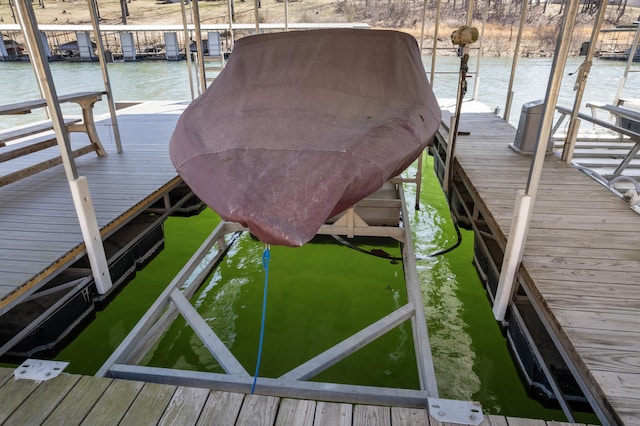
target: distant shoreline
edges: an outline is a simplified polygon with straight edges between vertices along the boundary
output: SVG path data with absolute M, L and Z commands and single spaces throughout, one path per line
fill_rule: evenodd
M 334 0 L 288 0 L 288 22 L 331 23 L 361 22 L 368 24 L 371 28 L 392 29 L 406 32 L 419 39 L 421 31 L 422 2 L 408 2 L 396 4 L 389 2 L 370 3 L 363 0 L 338 1 Z M 542 5 L 528 5 L 527 23 L 523 33 L 519 56 L 533 58 L 553 56 L 561 19 L 560 5 L 546 4 Z M 491 8 L 481 44 L 483 56 L 500 57 L 512 57 L 518 30 L 520 9 L 518 5 L 508 4 L 496 5 Z M 183 25 L 180 3 L 159 3 L 155 0 L 134 0 L 128 2 L 129 14 L 125 19 L 129 25 Z M 44 9 L 34 3 L 34 11 L 39 24 L 74 25 L 90 25 L 90 16 L 86 0 L 65 0 L 61 1 L 43 0 Z M 440 25 L 438 33 L 439 47 L 445 48 L 438 52 L 437 56 L 455 56 L 448 40 L 451 32 L 466 21 L 466 8 L 442 4 Z M 228 24 L 228 6 L 226 1 L 200 1 L 198 5 L 201 24 Z M 591 12 L 579 14 L 569 55 L 577 56 L 583 43 L 589 40 L 595 14 Z M 261 23 L 285 23 L 284 2 L 277 0 L 261 0 L 261 6 L 258 11 Z M 102 25 L 119 25 L 123 23 L 122 12 L 119 0 L 101 0 L 98 9 Z M 640 18 L 640 8 L 627 6 L 624 15 L 618 18 L 619 5 L 609 5 L 604 27 L 614 27 L 613 19 L 617 18 L 619 24 L 630 23 Z M 255 18 L 254 2 L 250 0 L 242 1 L 234 0 L 233 5 L 235 18 L 233 23 L 254 25 Z M 435 12 L 433 3 L 427 8 L 423 45 L 423 54 L 430 54 L 434 36 Z M 0 24 L 12 24 L 14 20 L 9 2 L 0 4 Z M 482 26 L 482 4 L 476 4 L 473 25 Z

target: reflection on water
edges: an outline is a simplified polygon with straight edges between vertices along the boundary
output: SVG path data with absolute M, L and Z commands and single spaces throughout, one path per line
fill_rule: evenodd
M 435 178 L 427 168 L 430 184 L 423 188 L 421 210 L 412 212 L 411 220 L 416 256 L 419 260 L 417 264 L 421 285 L 429 331 L 431 345 L 439 387 L 440 397 L 454 399 L 471 400 L 481 387 L 480 380 L 474 370 L 475 353 L 472 349 L 472 341 L 467 331 L 468 327 L 461 315 L 465 303 L 460 297 L 460 286 L 472 284 L 462 282 L 452 269 L 447 257 L 430 257 L 430 254 L 453 245 L 456 240 L 452 225 L 448 219 L 445 208 L 444 215 L 439 212 L 437 202 L 443 198 L 440 188 L 434 185 Z M 407 186 L 407 199 L 413 199 L 415 195 L 415 186 Z M 414 173 L 411 168 L 407 173 Z M 480 284 L 475 280 L 473 285 Z

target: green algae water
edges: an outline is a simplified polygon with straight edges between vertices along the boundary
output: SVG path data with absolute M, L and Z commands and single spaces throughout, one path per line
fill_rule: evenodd
M 421 210 L 409 212 L 440 398 L 480 401 L 486 413 L 560 421 L 565 419 L 562 411 L 548 409 L 528 397 L 508 351 L 505 339 L 492 315 L 488 299 L 472 264 L 474 234 L 464 230 L 461 246 L 444 256 L 428 257 L 432 253 L 455 243 L 456 237 L 445 198 L 433 173 L 430 156 L 422 185 Z M 277 377 L 406 303 L 402 265 L 391 260 L 367 255 L 338 244 L 331 238 L 321 238 L 301 248 L 271 247 L 266 330 L 260 373 L 264 377 Z M 56 359 L 70 361 L 68 372 L 93 375 L 220 220 L 215 213 L 208 209 L 197 216 L 188 218 L 172 217 L 165 224 L 165 248 L 97 317 Z M 244 233 L 193 298 L 192 303 L 230 349 L 250 374 L 254 372 L 258 346 L 264 277 L 261 257 L 264 245 Z M 319 381 L 408 388 L 419 388 L 409 323 L 404 324 L 314 378 Z M 142 362 L 146 365 L 215 372 L 223 372 L 194 334 L 179 317 Z M 399 246 L 380 239 L 368 239 L 361 243 L 365 249 L 382 249 L 393 257 L 400 256 Z M 582 415 L 580 421 L 598 423 L 594 415 Z M 407 200 L 415 196 L 413 186 L 406 186 Z
M 271 254 L 265 334 L 260 374 L 267 377 L 278 377 L 336 344 L 406 303 L 402 264 L 363 254 L 337 244 L 331 237 L 321 237 L 300 248 L 271 247 Z M 263 244 L 244 234 L 236 243 L 223 262 L 193 298 L 193 305 L 251 375 L 255 370 L 261 318 L 264 276 L 262 261 Z M 401 326 L 315 378 L 321 381 L 348 383 L 355 379 L 357 384 L 370 385 L 418 387 L 409 323 Z M 224 372 L 201 344 L 198 337 L 179 320 L 166 334 L 143 364 L 220 373 Z M 401 256 L 396 244 L 382 248 L 394 257 Z M 175 347 L 190 349 L 198 355 L 184 356 Z

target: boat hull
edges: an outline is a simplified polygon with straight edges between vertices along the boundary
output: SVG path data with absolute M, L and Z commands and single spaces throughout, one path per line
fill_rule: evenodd
M 324 222 L 380 188 L 385 181 L 399 174 L 414 161 L 432 140 L 441 120 L 440 109 L 426 78 L 415 38 L 395 31 L 353 30 L 314 30 L 247 37 L 237 42 L 226 66 L 210 88 L 187 108 L 177 124 L 170 147 L 173 164 L 194 193 L 225 220 L 244 224 L 259 239 L 268 244 L 299 246 L 310 240 Z

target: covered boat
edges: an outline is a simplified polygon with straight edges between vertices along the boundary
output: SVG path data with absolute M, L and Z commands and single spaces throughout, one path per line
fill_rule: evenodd
M 170 143 L 170 153 L 174 166 L 196 195 L 226 220 L 243 224 L 258 238 L 267 244 L 299 246 L 310 240 L 325 221 L 353 205 L 382 186 L 385 181 L 399 174 L 415 160 L 432 140 L 440 122 L 441 112 L 426 77 L 417 43 L 412 36 L 397 31 L 334 29 L 279 33 L 251 36 L 237 42 L 226 66 L 210 87 L 186 109 L 178 122 Z

